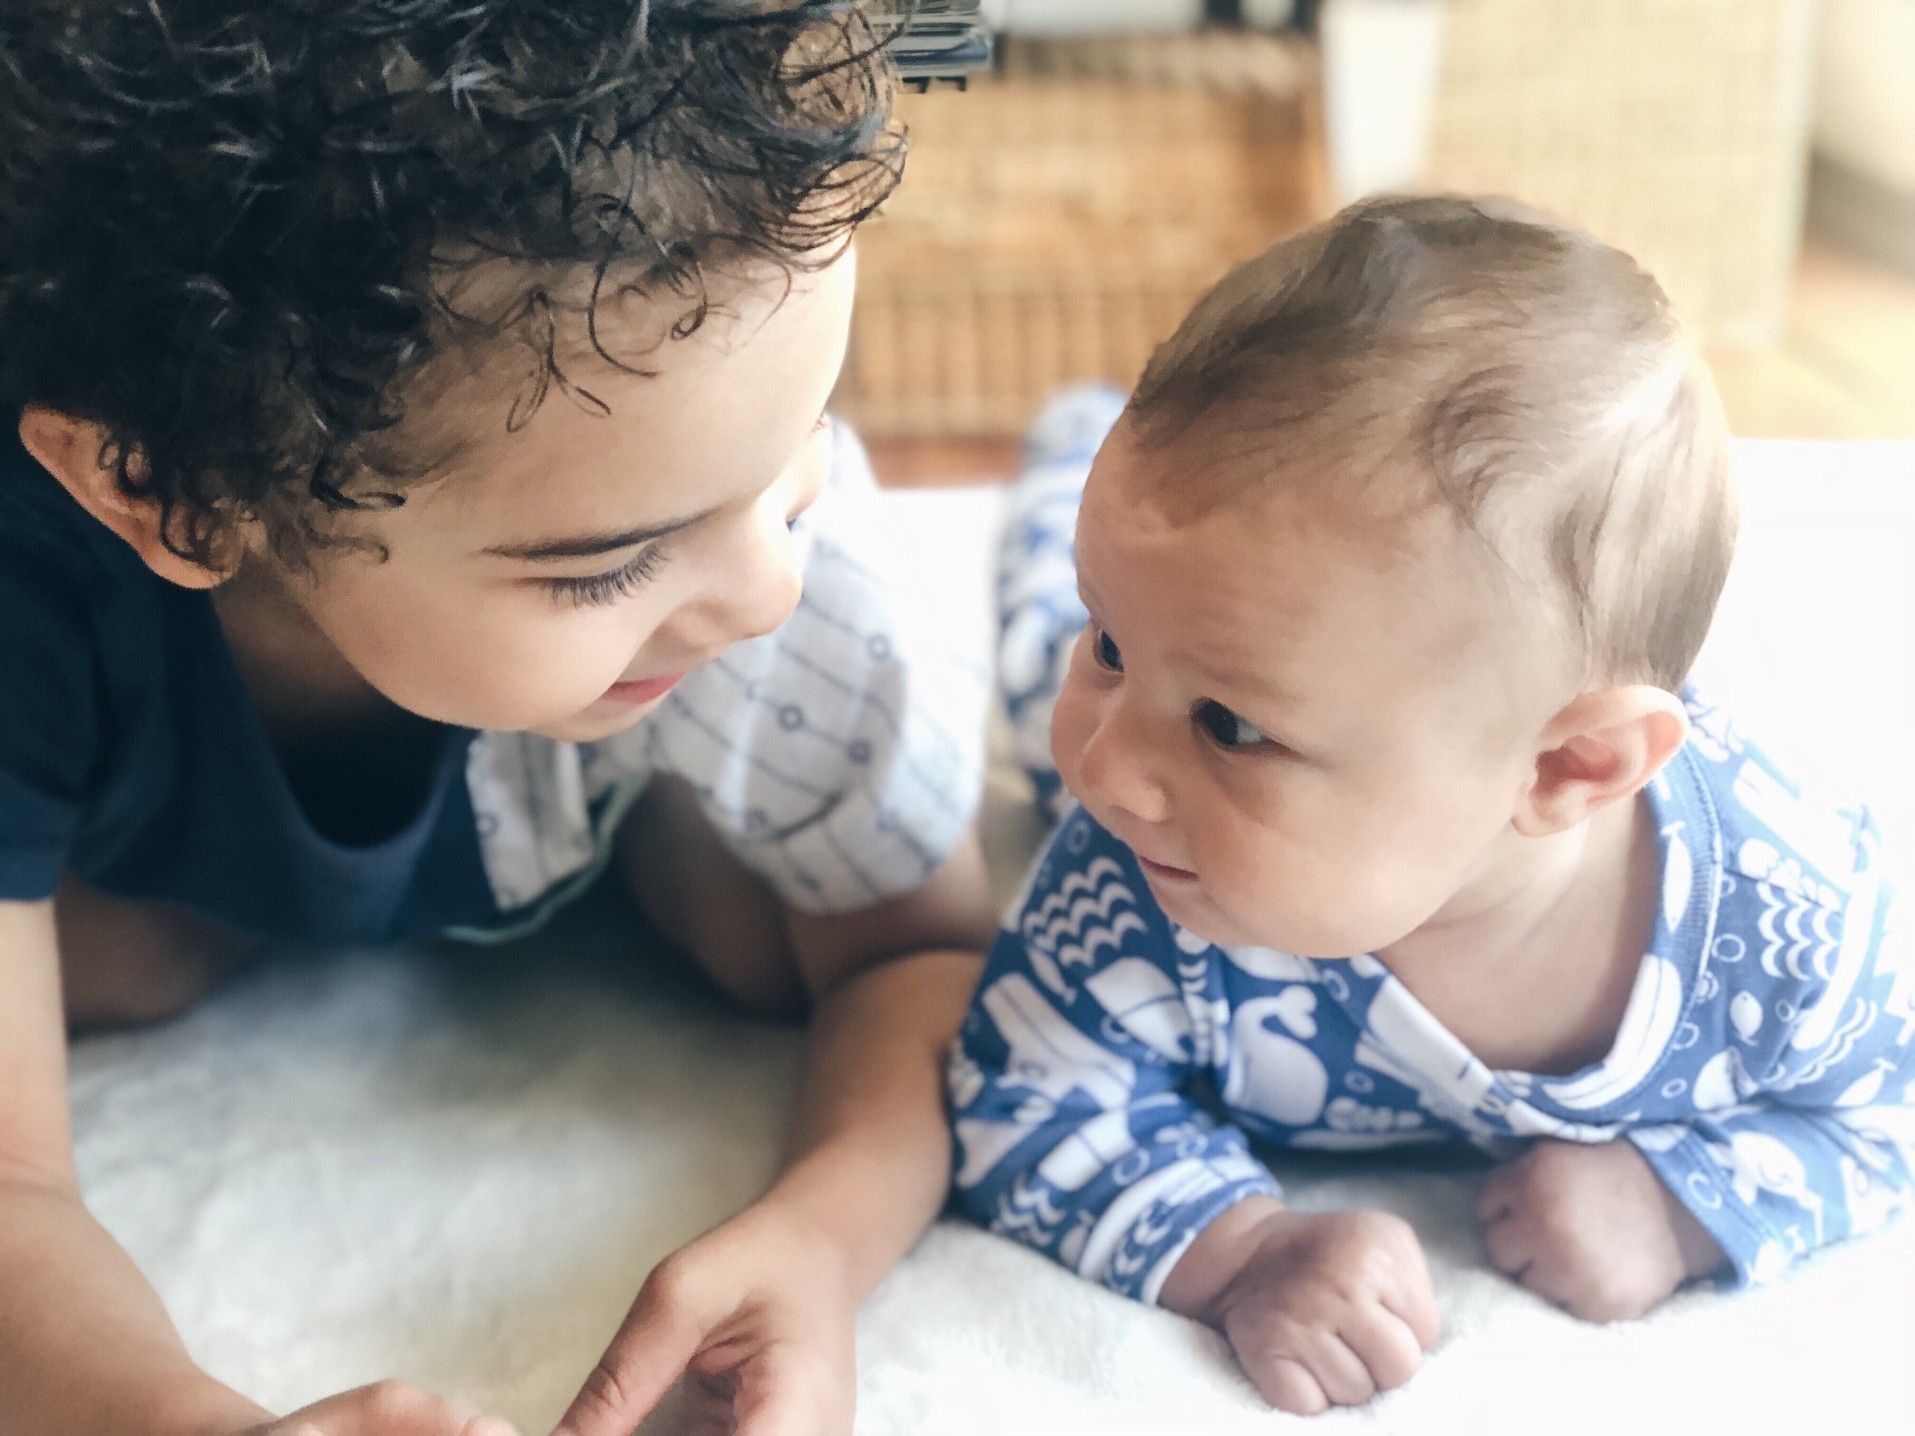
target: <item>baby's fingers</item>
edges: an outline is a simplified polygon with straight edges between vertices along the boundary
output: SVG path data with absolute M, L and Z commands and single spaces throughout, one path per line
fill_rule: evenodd
M 1380 1300 L 1385 1311 L 1406 1326 L 1419 1350 L 1426 1351 L 1434 1347 L 1441 1334 L 1441 1314 L 1426 1264 L 1420 1264 L 1416 1270 L 1407 1274 L 1394 1290 L 1385 1289 Z
M 1359 1405 L 1373 1398 L 1378 1387 L 1364 1361 L 1336 1332 L 1293 1326 L 1259 1353 L 1239 1353 L 1249 1374 L 1267 1401 L 1280 1409 L 1300 1415 L 1318 1415 L 1330 1405 Z
M 1259 1367 L 1245 1366 L 1263 1398 L 1275 1408 L 1292 1414 L 1311 1416 L 1322 1414 L 1332 1404 L 1315 1375 L 1301 1361 L 1287 1357 L 1274 1357 Z
M 1344 1329 L 1341 1334 L 1344 1342 L 1363 1364 L 1376 1391 L 1391 1390 L 1406 1384 L 1420 1368 L 1423 1352 L 1427 1345 L 1404 1319 L 1390 1311 L 1380 1311 L 1370 1318 Z
M 1492 1267 L 1520 1283 L 1536 1258 L 1538 1244 L 1531 1224 L 1514 1215 L 1506 1215 L 1489 1222 L 1484 1231 L 1485 1248 Z
M 1478 1222 L 1486 1226 L 1495 1223 L 1515 1210 L 1519 1204 L 1518 1184 L 1522 1173 L 1520 1159 L 1504 1163 L 1493 1170 L 1479 1190 L 1474 1209 Z

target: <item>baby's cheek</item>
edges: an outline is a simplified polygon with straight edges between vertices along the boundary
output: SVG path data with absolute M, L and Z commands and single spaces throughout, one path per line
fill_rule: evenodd
M 1079 791 L 1080 758 L 1094 721 L 1090 708 L 1076 682 L 1068 677 L 1054 707 L 1050 735 L 1053 760 L 1065 785 L 1075 791 Z
M 1214 898 L 1257 943 L 1282 947 L 1286 939 L 1293 942 L 1300 928 L 1316 925 L 1313 866 L 1307 853 L 1299 854 L 1283 837 L 1247 824 L 1232 814 L 1213 811 L 1198 818 L 1202 846 L 1197 857 L 1199 872 L 1215 877 L 1210 884 Z

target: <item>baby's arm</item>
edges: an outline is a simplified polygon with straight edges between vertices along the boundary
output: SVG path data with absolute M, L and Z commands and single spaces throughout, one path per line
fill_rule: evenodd
M 66 1040 L 52 902 L 0 902 L 0 1436 L 307 1436 L 511 1436 L 510 1428 L 393 1382 L 346 1393 L 280 1421 L 194 1366 L 157 1296 L 125 1252 L 88 1212 L 80 1197 L 72 1158 L 66 1096 Z
M 1637 1126 L 1606 1147 L 1545 1142 L 1492 1178 L 1480 1204 L 1493 1261 L 1540 1293 L 1588 1319 L 1619 1319 L 1644 1314 L 1690 1277 L 1721 1275 L 1739 1285 L 1771 1279 L 1812 1249 L 1872 1230 L 1915 1202 L 1915 954 L 1872 923 L 1867 930 L 1843 933 L 1825 965 L 1809 964 L 1800 978 L 1774 980 L 1750 954 L 1743 980 L 1721 994 L 1720 1049 L 1687 1084 L 1697 1110 L 1690 1120 Z
M 1683 1124 L 1632 1130 L 1629 1140 L 1721 1250 L 1737 1285 L 1773 1279 L 1795 1259 L 1821 1246 L 1871 1231 L 1915 1204 L 1915 1044 L 1915 1017 L 1868 1013 L 1859 999 L 1851 1014 L 1856 1026 L 1821 1048 L 1791 1049 L 1767 1072 L 1751 1079 L 1745 1101 Z
M 1251 1378 L 1273 1404 L 1302 1413 L 1359 1401 L 1409 1378 L 1436 1331 L 1435 1307 L 1421 1250 L 1406 1225 L 1377 1213 L 1301 1214 L 1283 1208 L 1274 1179 L 1251 1157 L 1240 1132 L 1214 1123 L 1189 1095 L 1199 1080 L 1201 1035 L 1179 989 L 1178 953 L 1161 913 L 1139 898 L 1144 884 L 1121 847 L 1078 813 L 1060 830 L 1020 912 L 995 947 L 951 1065 L 960 1202 L 980 1221 L 1127 1295 L 1203 1320 L 1227 1334 Z

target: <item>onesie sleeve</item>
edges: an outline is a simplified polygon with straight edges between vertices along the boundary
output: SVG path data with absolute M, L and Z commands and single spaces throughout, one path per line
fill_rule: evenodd
M 792 617 L 774 633 L 736 645 L 681 684 L 649 722 L 591 754 L 598 780 L 621 763 L 634 773 L 674 772 L 691 782 L 708 817 L 735 853 L 799 910 L 826 914 L 861 909 L 909 892 L 927 880 L 968 833 L 981 798 L 990 678 L 982 641 L 969 653 L 940 626 L 924 595 L 892 572 L 876 489 L 862 446 L 846 426 L 834 424 L 832 474 L 824 494 L 797 526 L 804 553 L 804 594 Z
M 57 575 L 0 546 L 0 755 L 0 901 L 39 901 L 53 895 L 82 820 L 94 761 L 97 724 L 95 652 L 81 595 L 66 592 Z
M 1720 1047 L 1693 1077 L 1694 1120 L 1635 1128 L 1627 1134 L 1665 1183 L 1713 1235 L 1731 1260 L 1735 1285 L 1768 1281 L 1812 1249 L 1873 1230 L 1915 1203 L 1915 948 L 1905 927 L 1897 933 L 1894 894 L 1881 872 L 1871 823 L 1860 846 L 1869 859 L 1840 908 L 1784 886 L 1764 883 L 1749 896 L 1766 909 L 1749 943 L 1737 936 L 1723 954 L 1736 956 L 1702 1020 L 1719 1015 Z
M 1213 1120 L 1192 1097 L 1199 1075 L 1191 1010 L 1178 978 L 1178 949 L 1128 850 L 1079 810 L 1067 817 L 1038 863 L 994 948 L 949 1062 L 958 1204 L 973 1218 L 1130 1297 L 1153 1303 L 1178 1259 L 1210 1222 L 1247 1196 L 1279 1193 L 1276 1181 L 1250 1154 L 1242 1132 Z

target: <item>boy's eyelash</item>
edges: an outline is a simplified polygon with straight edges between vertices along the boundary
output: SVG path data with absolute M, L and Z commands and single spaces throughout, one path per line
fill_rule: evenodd
M 619 568 L 597 575 L 548 579 L 543 581 L 549 592 L 556 598 L 577 607 L 603 606 L 627 597 L 655 577 L 666 561 L 667 555 L 662 546 L 654 545 L 641 551 Z

